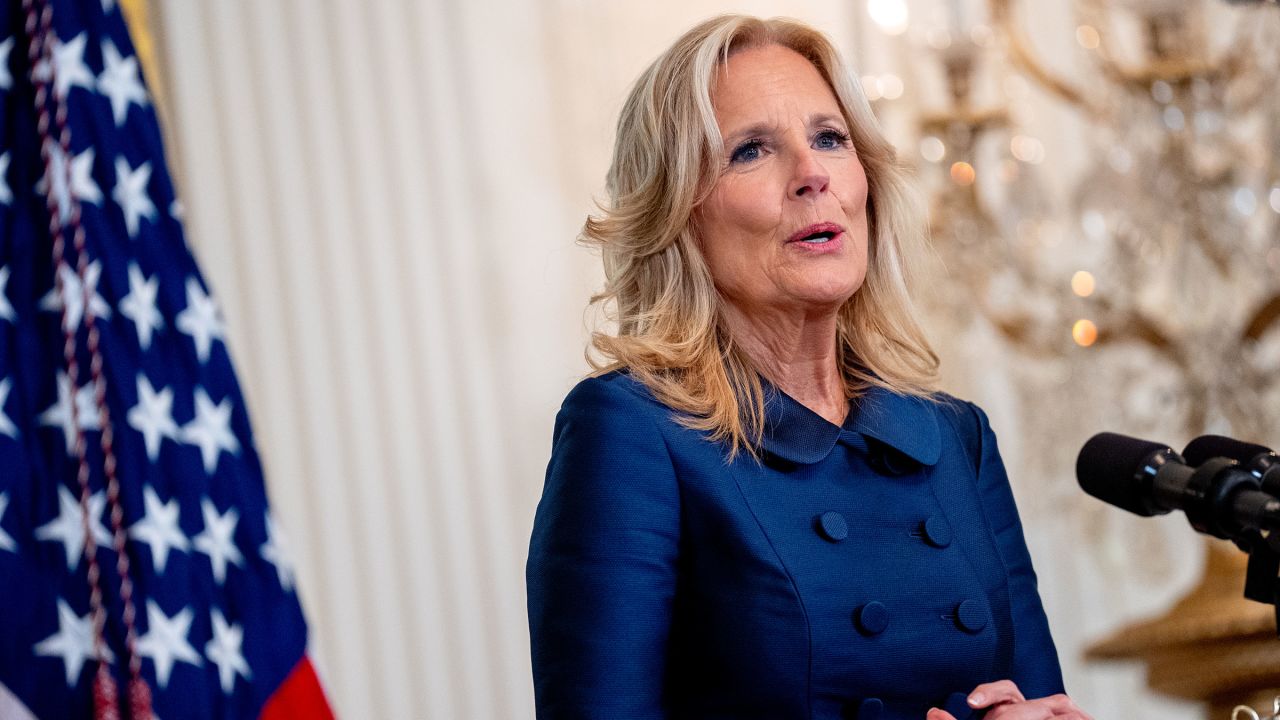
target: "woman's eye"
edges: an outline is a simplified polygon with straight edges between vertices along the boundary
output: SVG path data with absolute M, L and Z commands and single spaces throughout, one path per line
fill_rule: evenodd
M 834 130 L 825 130 L 820 132 L 815 140 L 815 146 L 820 149 L 837 149 L 845 146 L 849 139 L 847 134 Z
M 740 145 L 733 153 L 730 159 L 731 163 L 737 163 L 750 162 L 759 158 L 762 150 L 760 141 L 753 140 Z

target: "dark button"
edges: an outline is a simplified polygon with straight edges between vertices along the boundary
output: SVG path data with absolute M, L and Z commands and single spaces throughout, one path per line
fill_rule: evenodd
M 956 692 L 948 696 L 945 702 L 941 705 L 941 709 L 945 710 L 952 715 L 958 720 L 968 720 L 974 716 L 974 712 L 967 702 L 967 695 L 964 693 Z
M 848 526 L 845 518 L 839 512 L 829 511 L 821 514 L 817 519 L 816 524 L 817 531 L 826 539 L 833 542 L 843 541 L 848 535 Z
M 938 548 L 944 548 L 950 545 L 952 541 L 952 532 L 946 520 L 940 515 L 932 515 L 922 523 L 923 536 L 927 543 Z
M 858 705 L 856 711 L 849 716 L 855 720 L 880 720 L 884 715 L 884 704 L 879 698 L 868 698 L 863 700 Z
M 880 602 L 872 601 L 858 609 L 855 613 L 855 622 L 860 631 L 868 635 L 875 635 L 885 631 L 889 621 L 889 613 L 886 607 Z
M 969 633 L 977 633 L 982 631 L 989 622 L 989 613 L 984 603 L 971 599 L 962 601 L 955 609 L 955 619 L 960 628 Z

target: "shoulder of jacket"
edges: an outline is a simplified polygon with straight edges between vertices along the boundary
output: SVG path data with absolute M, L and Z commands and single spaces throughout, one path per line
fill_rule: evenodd
M 956 397 L 948 393 L 939 391 L 931 396 L 940 415 L 945 417 L 952 422 L 970 422 L 970 416 L 980 415 L 981 411 L 979 407 L 970 401 Z
M 623 411 L 648 415 L 659 413 L 664 416 L 671 411 L 656 399 L 647 387 L 624 370 L 616 370 L 598 375 L 588 376 L 577 383 L 569 392 L 562 405 L 562 411 L 586 410 L 591 411 Z
M 943 392 L 937 392 L 934 396 L 939 417 L 944 419 L 953 429 L 964 445 L 972 453 L 980 452 L 983 436 L 989 424 L 984 411 L 974 403 Z

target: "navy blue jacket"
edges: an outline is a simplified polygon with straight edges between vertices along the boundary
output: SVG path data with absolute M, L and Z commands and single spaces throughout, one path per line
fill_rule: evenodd
M 724 446 L 680 425 L 643 385 L 623 372 L 584 380 L 568 395 L 558 416 L 543 496 L 537 511 L 527 567 L 528 604 L 537 713 L 540 720 L 717 718 L 922 720 L 928 707 L 941 706 L 966 719 L 965 695 L 980 683 L 1010 677 L 1030 699 L 1064 691 L 1061 674 L 1011 491 L 987 418 L 977 406 L 942 395 L 934 402 L 873 389 L 855 402 L 842 428 L 830 423 L 779 391 L 770 390 L 761 462 L 744 453 L 728 464 Z

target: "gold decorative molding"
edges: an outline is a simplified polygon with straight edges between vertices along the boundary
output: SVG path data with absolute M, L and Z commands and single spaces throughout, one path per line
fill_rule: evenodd
M 1274 608 L 1242 598 L 1247 556 L 1226 542 L 1206 542 L 1206 567 L 1202 581 L 1162 616 L 1127 626 L 1087 648 L 1087 660 L 1139 660 L 1147 666 L 1147 683 L 1154 691 L 1174 697 L 1207 703 L 1210 720 L 1229 719 L 1232 708 L 1240 704 L 1269 708 L 1271 699 L 1280 693 L 1280 642 L 1277 638 Z
M 117 0 L 125 20 L 135 52 L 140 62 L 153 103 L 158 107 L 166 107 L 165 86 L 159 63 L 159 52 L 154 29 L 151 3 L 147 0 Z

